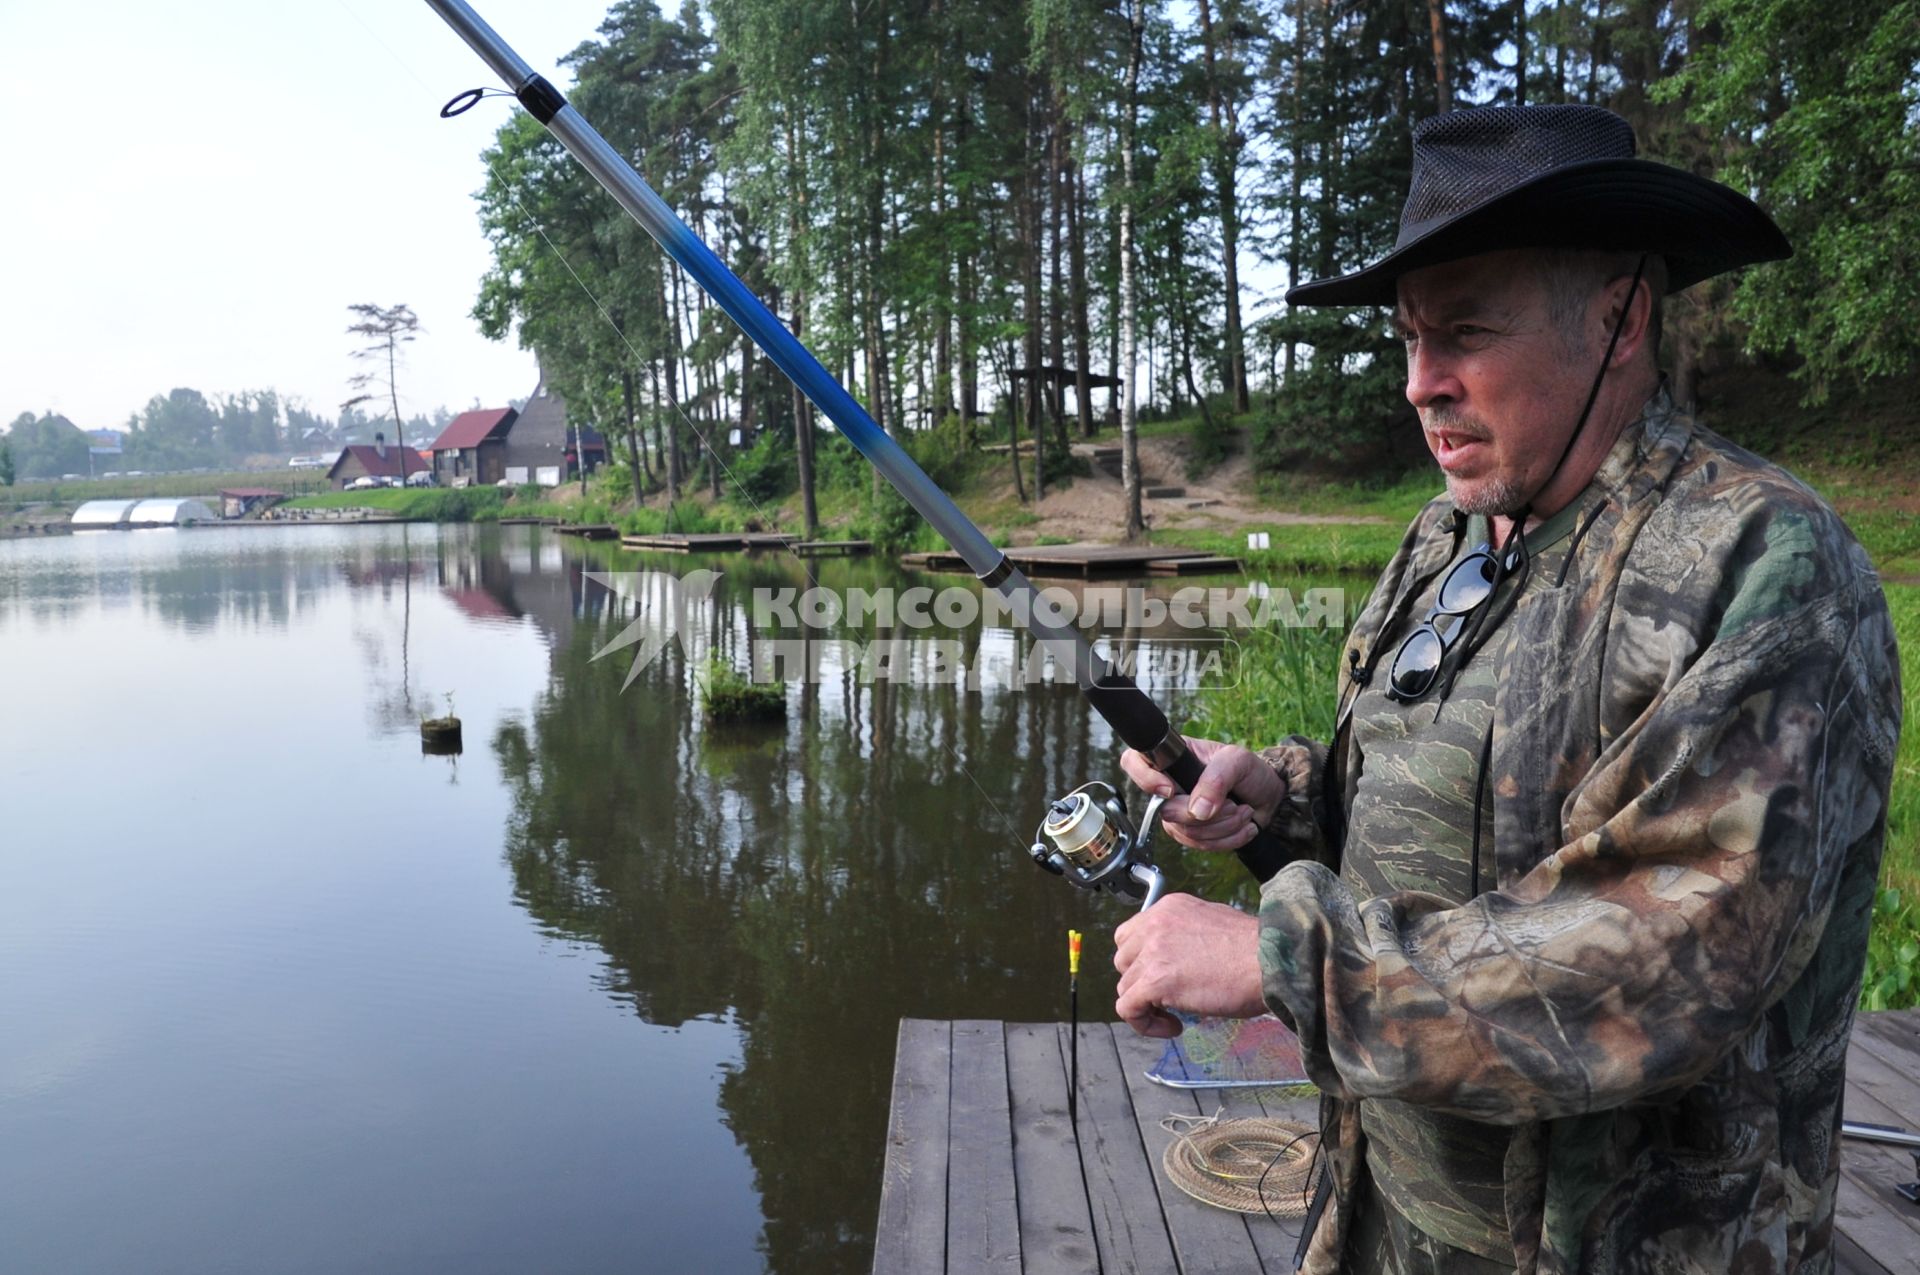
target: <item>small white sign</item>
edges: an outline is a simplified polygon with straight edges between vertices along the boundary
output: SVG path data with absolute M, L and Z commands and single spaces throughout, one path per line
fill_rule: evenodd
M 1250 550 L 1266 549 L 1270 548 L 1270 532 L 1248 532 L 1247 537 L 1247 545 Z
M 535 481 L 539 486 L 551 488 L 559 486 L 562 480 L 560 466 L 542 466 L 535 469 Z
M 523 485 L 529 482 L 529 471 L 527 467 L 521 466 L 517 467 L 505 467 L 504 476 L 507 482 L 516 485 Z

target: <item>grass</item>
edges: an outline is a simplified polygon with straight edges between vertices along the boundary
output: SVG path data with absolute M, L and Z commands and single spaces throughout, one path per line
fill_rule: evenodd
M 500 517 L 504 507 L 503 495 L 493 487 L 455 489 L 433 488 L 385 488 L 362 491 L 342 491 L 304 497 L 288 502 L 286 507 L 297 509 L 367 508 L 400 517 L 445 522 L 492 521 Z
M 697 682 L 705 720 L 711 724 L 733 724 L 783 720 L 787 713 L 784 685 L 779 683 L 756 683 L 737 671 L 724 659 L 712 656 L 698 674 Z
M 294 495 L 326 492 L 329 487 L 324 470 L 283 470 L 239 471 L 199 474 L 172 474 L 71 481 L 49 480 L 20 480 L 12 488 L 0 489 L 0 505 L 36 502 L 71 504 L 97 499 L 172 498 L 185 497 L 214 498 L 221 488 L 251 487 L 276 489 Z

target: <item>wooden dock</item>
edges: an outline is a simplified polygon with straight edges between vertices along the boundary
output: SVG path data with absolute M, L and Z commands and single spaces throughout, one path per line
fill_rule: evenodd
M 873 1272 L 877 1275 L 1001 1271 L 1009 1275 L 1085 1273 L 1292 1272 L 1300 1222 L 1237 1214 L 1199 1203 L 1168 1182 L 1160 1166 L 1171 1135 L 1160 1127 L 1164 1116 L 1210 1114 L 1224 1104 L 1227 1116 L 1268 1116 L 1314 1124 L 1317 1100 L 1261 1101 L 1259 1091 L 1190 1092 L 1164 1088 L 1143 1078 L 1165 1047 L 1115 1023 L 1080 1025 L 1077 1135 L 1067 1116 L 1067 1025 L 906 1019 L 900 1027 Z M 1851 1275 L 1920 1275 L 1920 1210 L 1893 1189 L 1916 1178 L 1914 1154 L 1888 1145 L 1844 1139 L 1836 1218 L 1836 1270 Z M 1854 1028 L 1847 1078 L 1846 1119 L 1920 1130 L 1920 1009 L 1860 1016 Z
M 798 536 L 782 533 L 665 533 L 640 535 L 629 534 L 620 537 L 625 548 L 682 553 L 725 553 L 787 548 L 798 540 Z
M 1159 574 L 1233 573 L 1242 569 L 1238 559 L 1216 556 L 1204 550 L 1162 546 L 1134 546 L 1079 543 L 1075 544 L 1008 548 L 1004 551 L 1012 563 L 1031 578 L 1092 578 L 1097 576 Z M 901 559 L 903 567 L 939 573 L 973 573 L 962 558 L 951 550 L 905 554 Z
M 609 524 L 563 524 L 556 524 L 553 529 L 557 534 L 593 540 L 611 540 L 619 536 L 618 528 Z
M 791 549 L 795 554 L 805 557 L 828 556 L 864 556 L 872 551 L 872 543 L 865 540 L 837 540 L 833 541 L 800 541 L 792 544 Z

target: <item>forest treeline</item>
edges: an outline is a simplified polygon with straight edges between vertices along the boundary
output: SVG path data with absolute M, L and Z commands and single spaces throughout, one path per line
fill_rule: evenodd
M 123 452 L 93 457 L 90 469 L 88 434 L 59 412 L 21 412 L 0 435 L 0 486 L 10 486 L 14 480 L 49 479 L 114 470 L 166 472 L 204 468 L 236 468 L 265 460 L 279 463 L 290 451 L 329 455 L 347 442 L 370 442 L 380 432 L 390 440 L 400 437 L 390 415 L 373 415 L 349 405 L 335 418 L 318 413 L 270 389 L 209 395 L 192 388 L 178 388 L 152 398 L 112 432 L 119 434 Z M 442 406 L 405 422 L 405 437 L 411 446 L 426 446 L 455 414 Z
M 896 436 L 947 424 L 955 442 L 1015 432 L 1039 444 L 1021 498 L 1053 479 L 1069 441 L 1127 413 L 1124 392 L 1101 389 L 1135 365 L 1149 403 L 1219 431 L 1218 412 L 1252 413 L 1261 460 L 1311 453 L 1377 463 L 1409 418 L 1398 389 L 1400 357 L 1377 310 L 1290 310 L 1277 300 L 1287 281 L 1351 270 L 1391 245 L 1409 173 L 1412 124 L 1432 113 L 1491 103 L 1592 102 L 1612 107 L 1635 125 L 1643 155 L 1716 176 L 1756 196 L 1798 247 L 1794 260 L 1695 288 L 1670 304 L 1667 359 L 1684 398 L 1703 363 L 1764 354 L 1795 368 L 1814 397 L 1836 382 L 1908 372 L 1920 343 L 1913 254 L 1920 241 L 1920 0 L 1105 0 L 872 0 L 837 6 L 798 0 L 688 0 L 670 15 L 648 0 L 623 0 L 569 59 L 575 105 Z M 525 113 L 516 111 L 489 148 L 480 215 L 494 252 L 474 313 L 486 332 L 539 350 L 549 382 L 614 439 L 639 490 L 722 483 L 730 434 L 812 485 L 816 431 L 807 404 Z

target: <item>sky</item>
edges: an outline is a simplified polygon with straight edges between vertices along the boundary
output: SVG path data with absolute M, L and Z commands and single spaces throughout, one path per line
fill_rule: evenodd
M 271 388 L 331 417 L 353 393 L 349 305 L 408 303 L 424 328 L 400 373 L 401 408 L 409 415 L 504 403 L 532 392 L 537 374 L 531 353 L 482 338 L 469 314 L 490 258 L 473 197 L 485 178 L 480 154 L 515 104 L 495 98 L 450 122 L 437 110 L 460 90 L 499 82 L 423 0 L 95 0 L 79 5 L 0 0 L 0 50 L 7 52 L 0 107 L 9 123 L 0 187 L 0 427 L 24 412 L 58 411 L 83 428 L 119 428 L 153 396 L 186 386 L 210 395 Z M 537 70 L 567 88 L 557 59 L 595 34 L 608 0 L 472 0 L 482 17 Z

